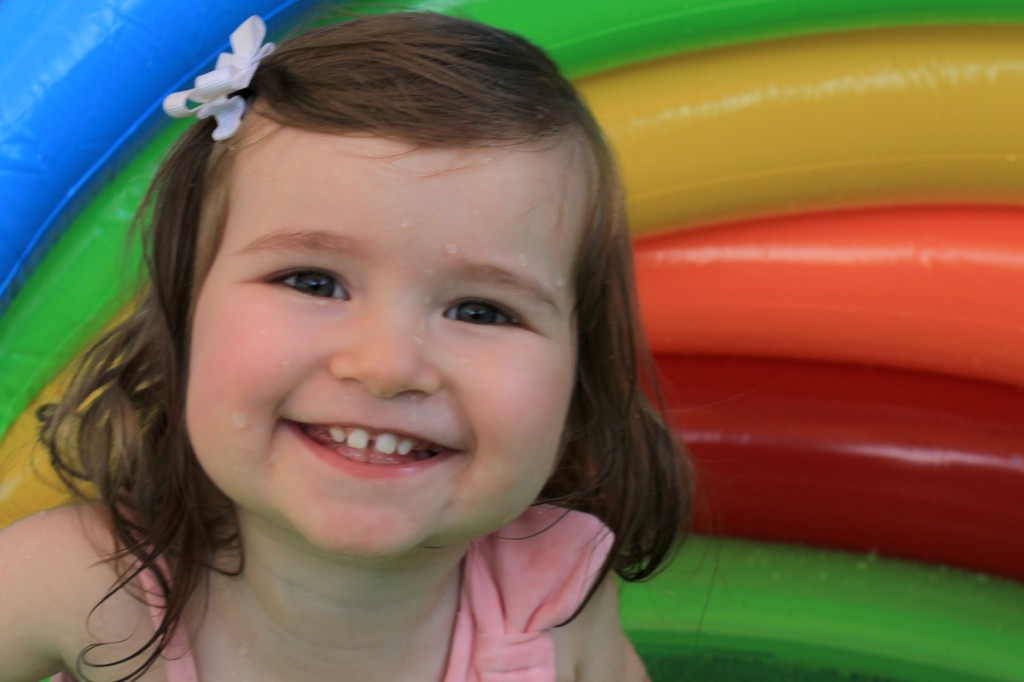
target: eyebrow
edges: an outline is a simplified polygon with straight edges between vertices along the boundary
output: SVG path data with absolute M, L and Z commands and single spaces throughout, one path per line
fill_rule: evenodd
M 350 253 L 361 250 L 356 239 L 323 231 L 314 230 L 312 231 L 278 231 L 259 237 L 251 242 L 238 252 L 243 255 L 270 252 L 291 252 L 312 253 L 326 251 L 332 251 Z
M 504 289 L 511 290 L 546 305 L 556 312 L 561 311 L 553 295 L 539 282 L 531 276 L 511 271 L 497 265 L 486 263 L 479 263 L 464 260 L 456 265 L 455 270 L 458 275 L 464 278 L 484 282 Z

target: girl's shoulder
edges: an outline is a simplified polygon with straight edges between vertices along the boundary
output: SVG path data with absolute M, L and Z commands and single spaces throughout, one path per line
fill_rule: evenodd
M 643 665 L 630 642 L 625 635 L 620 624 L 617 585 L 615 579 L 610 575 L 605 578 L 583 610 L 569 623 L 552 631 L 555 645 L 558 680 L 568 680 L 592 682 L 650 682 Z
M 127 646 L 148 638 L 145 606 L 122 590 L 93 610 L 117 580 L 117 568 L 106 560 L 116 546 L 100 507 L 93 505 L 77 505 L 41 512 L 0 530 L 0 661 L 4 661 L 0 681 L 43 678 L 61 666 L 72 665 L 80 651 L 93 642 L 126 640 Z M 119 644 L 111 647 L 111 655 L 121 650 L 134 650 Z

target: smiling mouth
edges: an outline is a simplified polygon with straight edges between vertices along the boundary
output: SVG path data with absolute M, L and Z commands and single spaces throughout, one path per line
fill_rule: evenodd
M 357 427 L 326 426 L 302 424 L 298 425 L 308 437 L 345 458 L 357 462 L 381 465 L 403 465 L 431 459 L 449 450 L 437 444 L 388 432 L 376 432 Z

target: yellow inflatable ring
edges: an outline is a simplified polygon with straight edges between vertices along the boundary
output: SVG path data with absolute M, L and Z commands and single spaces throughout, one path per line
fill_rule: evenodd
M 780 213 L 898 203 L 1024 203 L 1024 28 L 1009 26 L 879 30 L 799 38 L 685 55 L 622 69 L 582 80 L 579 84 L 620 156 L 635 233 L 641 232 Z

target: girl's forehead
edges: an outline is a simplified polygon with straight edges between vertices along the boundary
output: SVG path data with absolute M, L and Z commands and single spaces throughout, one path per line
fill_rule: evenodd
M 284 126 L 263 119 L 248 132 L 238 151 L 238 165 L 252 167 L 260 174 L 277 168 L 306 175 L 315 170 L 331 170 L 334 177 L 341 177 L 348 171 L 362 176 L 369 172 L 371 179 L 390 175 L 412 181 L 433 178 L 453 173 L 476 174 L 482 178 L 497 177 L 529 167 L 529 175 L 546 180 L 572 180 L 571 170 L 581 167 L 583 154 L 579 142 L 574 138 L 559 140 L 484 143 L 457 147 L 425 147 L 401 140 L 369 135 L 321 133 Z
M 574 141 L 439 148 L 419 147 L 406 142 L 381 137 L 327 134 L 269 124 L 252 129 L 231 165 L 229 219 L 240 214 L 283 215 L 296 222 L 323 216 L 325 212 L 344 207 L 348 216 L 371 213 L 378 220 L 385 218 L 426 223 L 433 217 L 443 220 L 455 217 L 532 225 L 541 213 L 551 228 L 558 230 L 563 238 L 576 236 L 581 229 L 588 191 L 580 145 Z
M 427 251 L 505 251 L 514 258 L 544 262 L 556 278 L 568 279 L 579 243 L 589 193 L 582 169 L 580 145 L 574 142 L 427 149 L 387 138 L 319 133 L 268 124 L 249 129 L 232 162 L 224 247 L 227 252 L 276 233 L 321 232 L 360 242 L 368 249 L 386 249 L 397 241 Z

